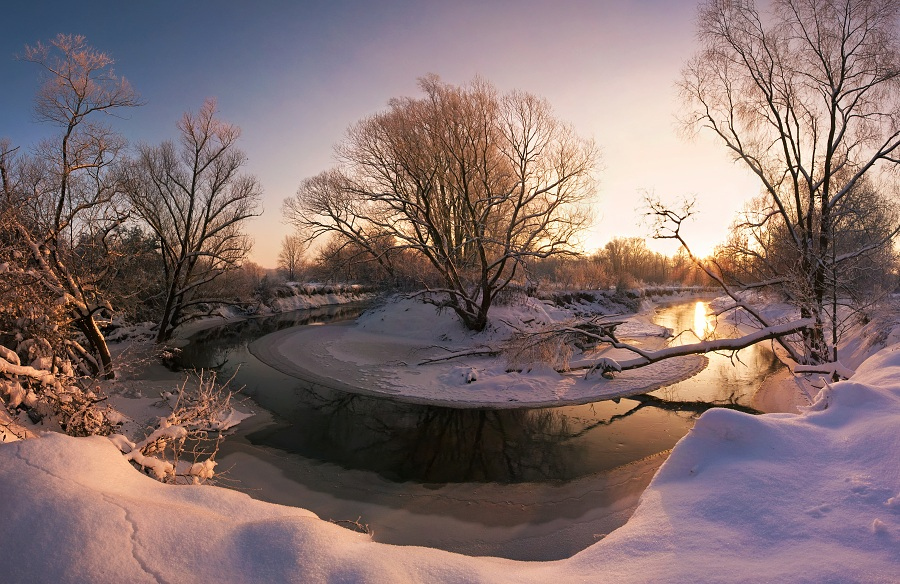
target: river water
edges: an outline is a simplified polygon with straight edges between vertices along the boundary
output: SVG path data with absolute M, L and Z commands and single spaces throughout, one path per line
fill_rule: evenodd
M 195 368 L 217 368 L 264 410 L 239 426 L 238 434 L 226 440 L 218 458 L 226 479 L 255 498 L 307 508 L 323 518 L 369 525 L 376 540 L 392 543 L 424 545 L 473 554 L 488 554 L 520 559 L 556 559 L 577 552 L 627 520 L 640 494 L 669 450 L 693 425 L 697 412 L 670 406 L 664 408 L 628 399 L 565 407 L 504 410 L 448 408 L 409 404 L 386 399 L 348 394 L 280 373 L 255 359 L 246 348 L 251 341 L 285 327 L 310 325 L 355 317 L 363 307 L 343 306 L 256 319 L 208 330 L 192 337 L 181 359 Z M 767 346 L 756 346 L 740 351 L 736 358 L 712 354 L 708 367 L 695 377 L 652 393 L 668 401 L 727 401 L 747 405 L 764 378 L 775 371 L 779 364 Z M 691 301 L 658 308 L 653 321 L 682 335 L 675 342 L 689 342 L 708 332 L 707 302 Z

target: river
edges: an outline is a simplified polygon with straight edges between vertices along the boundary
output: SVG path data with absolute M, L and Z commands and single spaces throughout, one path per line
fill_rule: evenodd
M 225 441 L 218 457 L 226 484 L 266 501 L 302 507 L 355 529 L 366 524 L 376 540 L 388 543 L 423 545 L 464 553 L 534 560 L 559 559 L 580 551 L 627 520 L 648 482 L 673 445 L 692 427 L 697 412 L 627 399 L 567 407 L 503 410 L 442 408 L 348 394 L 282 374 L 255 359 L 246 348 L 255 339 L 280 329 L 356 317 L 362 307 L 349 306 L 308 311 L 232 324 L 199 333 L 185 349 L 183 359 L 195 367 L 216 367 L 256 403 L 257 415 L 241 424 L 237 434 Z M 780 366 L 768 347 L 758 346 L 742 350 L 735 359 L 712 354 L 708 368 L 693 378 L 652 393 L 669 401 L 729 401 L 747 406 L 762 380 Z M 657 308 L 653 321 L 674 331 L 696 331 L 702 336 L 709 323 L 707 302 L 690 301 Z M 685 332 L 680 339 L 693 340 L 693 332 Z

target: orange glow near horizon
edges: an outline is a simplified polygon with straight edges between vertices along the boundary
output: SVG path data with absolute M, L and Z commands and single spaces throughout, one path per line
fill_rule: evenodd
M 607 242 L 616 237 L 642 237 L 646 242 L 647 247 L 651 250 L 672 257 L 681 249 L 681 244 L 674 240 L 657 240 L 644 234 L 632 234 L 626 233 L 612 234 L 601 240 L 592 233 L 585 242 L 583 251 L 587 255 L 591 255 L 604 248 Z M 687 241 L 692 253 L 697 257 L 703 259 L 710 257 L 716 246 L 722 241 L 708 237 L 703 239 L 699 238 L 695 241 Z

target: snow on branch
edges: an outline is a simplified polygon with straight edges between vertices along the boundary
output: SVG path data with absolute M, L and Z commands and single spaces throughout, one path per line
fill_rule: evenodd
M 736 338 L 711 340 L 677 346 L 669 347 L 655 351 L 644 351 L 623 343 L 612 343 L 618 348 L 625 348 L 639 355 L 633 359 L 615 361 L 611 359 L 603 358 L 571 369 L 588 369 L 584 377 L 589 378 L 598 371 L 602 374 L 612 371 L 623 371 L 648 365 L 669 358 L 694 354 L 700 354 L 718 351 L 735 351 L 765 340 L 777 338 L 795 333 L 807 328 L 813 324 L 813 319 L 802 319 L 765 328 L 744 336 Z
M 815 373 L 826 374 L 833 379 L 835 375 L 847 380 L 855 374 L 855 370 L 851 369 L 839 361 L 812 365 L 796 365 L 794 368 L 794 373 Z
M 184 482 L 199 483 L 212 478 L 215 474 L 215 458 L 223 433 L 249 415 L 238 413 L 232 406 L 233 392 L 227 389 L 228 383 L 218 384 L 214 373 L 206 375 L 201 372 L 197 381 L 196 388 L 188 389 L 188 379 L 184 381 L 175 394 L 164 394 L 165 399 L 174 400 L 173 410 L 169 416 L 159 419 L 156 427 L 141 441 L 134 443 L 121 434 L 111 435 L 110 439 L 124 454 L 127 459 L 159 480 L 165 482 Z
M 74 377 L 70 364 L 42 357 L 35 359 L 32 365 L 21 365 L 18 354 L 5 347 L 0 347 L 0 400 L 5 400 L 5 404 L 11 414 L 16 410 L 24 409 L 35 423 L 46 418 L 72 436 L 102 435 L 110 433 L 113 424 L 106 412 L 97 405 L 107 398 L 98 395 L 89 387 L 83 385 L 83 381 Z M 28 346 L 28 342 L 21 345 Z
M 735 351 L 765 340 L 783 337 L 805 329 L 813 324 L 813 319 L 802 319 L 767 327 L 750 334 L 735 338 L 710 340 L 656 350 L 648 350 L 620 341 L 614 333 L 619 321 L 589 321 L 553 327 L 537 332 L 520 334 L 507 343 L 504 350 L 513 366 L 525 360 L 531 359 L 547 363 L 559 371 L 587 370 L 584 378 L 590 378 L 597 373 L 608 378 L 613 373 L 641 367 L 669 358 L 720 351 Z M 606 357 L 582 359 L 573 365 L 569 361 L 573 346 L 583 351 L 595 348 L 602 344 L 629 351 L 637 356 L 626 360 L 616 360 Z M 567 347 L 566 351 L 561 351 L 560 347 Z
M 446 354 L 438 357 L 428 358 L 419 362 L 418 365 L 423 365 L 460 358 L 474 356 L 484 357 L 491 356 L 495 356 L 501 353 L 501 350 L 485 346 L 483 347 L 477 347 L 471 350 L 459 351 L 453 351 L 447 348 L 438 346 L 437 348 L 448 352 Z
M 33 367 L 20 365 L 18 356 L 4 347 L 0 347 L 0 374 L 4 374 L 7 376 L 13 376 L 24 377 L 35 381 L 40 384 L 52 387 L 57 389 L 61 387 L 56 375 L 51 372 Z

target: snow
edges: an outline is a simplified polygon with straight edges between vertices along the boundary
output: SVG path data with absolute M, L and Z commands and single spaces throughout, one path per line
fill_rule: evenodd
M 900 466 L 897 454 L 900 450 L 900 347 L 890 346 L 864 362 L 851 380 L 833 384 L 805 413 L 752 416 L 720 408 L 706 412 L 658 471 L 628 523 L 570 559 L 551 562 L 519 562 L 486 557 L 470 557 L 425 548 L 386 545 L 323 520 L 304 510 L 255 501 L 245 494 L 216 487 L 164 485 L 135 471 L 107 438 L 70 438 L 56 433 L 0 446 L 0 546 L 0 570 L 6 582 L 274 582 L 546 582 L 550 581 L 683 582 L 714 581 L 891 582 L 900 574 Z
M 323 306 L 335 305 L 363 301 L 372 297 L 372 295 L 366 293 L 350 291 L 339 293 L 328 293 L 308 294 L 298 290 L 296 294 L 286 297 L 274 298 L 269 304 L 271 308 L 274 312 L 286 312 L 296 310 L 316 308 Z
M 512 306 L 499 306 L 492 311 L 488 329 L 476 335 L 467 332 L 452 313 L 414 299 L 395 299 L 381 307 L 368 311 L 353 324 L 323 327 L 301 327 L 283 330 L 254 341 L 248 348 L 255 357 L 286 374 L 314 381 L 346 391 L 387 396 L 410 402 L 444 406 L 510 408 L 580 404 L 642 393 L 688 378 L 702 369 L 708 361 L 703 356 L 693 355 L 664 360 L 642 368 L 617 373 L 613 379 L 597 378 L 586 379 L 582 371 L 560 372 L 538 362 L 514 371 L 503 357 L 477 355 L 436 362 L 425 362 L 450 355 L 496 347 L 517 328 L 534 327 L 562 322 L 573 316 L 571 311 L 531 299 Z M 661 346 L 666 329 L 650 323 L 642 316 L 629 319 L 619 328 L 620 336 L 640 340 L 648 349 Z M 631 354 L 622 350 L 607 350 L 602 357 L 611 361 Z
M 232 408 L 225 415 L 221 416 L 216 420 L 216 424 L 211 426 L 218 430 L 223 431 L 228 430 L 234 427 L 244 420 L 250 418 L 254 414 L 239 411 Z
M 388 545 L 321 519 L 305 509 L 257 501 L 240 492 L 212 486 L 176 486 L 161 483 L 135 470 L 121 453 L 134 451 L 134 445 L 126 436 L 74 438 L 50 431 L 24 441 L 5 431 L 0 409 L 0 431 L 12 441 L 0 446 L 0 579 L 4 582 L 524 582 L 896 582 L 900 569 L 900 384 L 900 325 L 890 316 L 860 327 L 849 339 L 846 363 L 857 370 L 850 380 L 825 385 L 801 412 L 752 416 L 720 408 L 706 412 L 661 466 L 626 524 L 570 558 L 551 562 L 524 562 L 488 557 L 473 557 L 421 547 Z M 292 341 L 287 334 L 263 345 L 270 353 L 302 362 L 301 355 L 288 353 L 292 344 L 325 360 L 334 382 L 368 380 L 380 392 L 379 382 L 405 381 L 404 392 L 417 380 L 451 382 L 448 392 L 502 395 L 497 378 L 514 375 L 537 391 L 564 377 L 544 367 L 516 373 L 501 372 L 478 360 L 419 367 L 420 349 L 434 342 L 455 350 L 470 342 L 468 335 L 431 307 L 401 305 L 368 315 L 355 326 L 310 328 L 320 341 Z M 171 382 L 161 378 L 132 388 L 130 398 L 119 392 L 111 400 L 127 419 L 142 421 L 156 400 L 147 397 Z M 502 320 L 514 324 L 525 318 L 556 320 L 565 315 L 546 305 L 506 311 Z M 641 324 L 642 316 L 629 320 L 629 335 L 654 346 L 662 343 L 658 330 Z M 477 342 L 488 344 L 508 333 L 500 319 Z M 406 326 L 412 340 L 403 346 L 398 335 Z M 212 465 L 189 469 L 198 475 L 213 472 Z M 396 335 L 390 342 L 377 342 L 386 332 Z M 622 372 L 603 388 L 619 382 L 628 372 Z M 406 320 L 390 318 L 398 312 L 410 313 Z M 334 328 L 347 337 L 327 337 Z M 871 355 L 883 341 L 887 346 Z
M 218 306 L 212 314 L 200 316 L 176 327 L 172 345 L 176 345 L 199 331 L 226 323 L 239 321 L 251 316 L 263 316 L 277 313 L 369 301 L 376 295 L 359 285 L 328 285 L 317 283 L 306 283 L 288 282 L 275 288 L 276 295 L 265 304 L 260 304 L 244 309 L 233 306 Z

